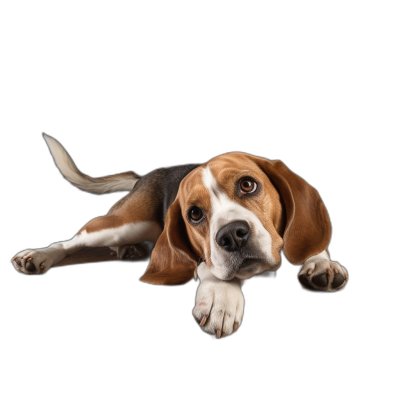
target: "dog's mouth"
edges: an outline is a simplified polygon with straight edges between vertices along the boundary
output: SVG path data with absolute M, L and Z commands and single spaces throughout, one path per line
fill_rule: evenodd
M 274 271 L 278 269 L 281 263 L 272 262 L 264 257 L 253 257 L 244 259 L 235 272 L 234 276 L 240 279 L 247 279 L 253 276 L 261 273 L 265 271 Z
M 243 276 L 249 277 L 259 273 L 265 270 L 265 269 L 269 269 L 274 268 L 269 261 L 263 257 L 256 257 L 252 257 L 246 258 L 241 262 L 236 271 L 235 275 L 239 277 L 245 277 Z
M 267 270 L 274 271 L 279 268 L 280 262 L 277 263 L 274 259 L 270 259 L 269 255 L 257 246 L 247 246 L 237 251 L 227 252 L 229 251 L 220 252 L 218 258 L 214 260 L 212 256 L 206 261 L 215 276 L 219 279 L 224 280 L 230 280 L 234 278 L 246 279 L 263 272 Z
M 246 258 L 241 262 L 237 268 L 237 270 L 243 270 L 252 266 L 256 263 L 262 262 L 260 258 L 256 258 L 252 257 L 253 258 Z
M 257 254 L 238 254 L 225 261 L 227 262 L 222 268 L 218 268 L 222 273 L 225 277 L 220 276 L 220 279 L 229 280 L 235 277 L 245 279 L 262 272 L 266 270 L 274 270 L 278 268 L 264 257 Z

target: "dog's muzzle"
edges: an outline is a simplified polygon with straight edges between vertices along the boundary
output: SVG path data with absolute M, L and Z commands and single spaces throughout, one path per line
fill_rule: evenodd
M 250 237 L 250 228 L 249 224 L 245 221 L 235 221 L 226 225 L 219 230 L 216 236 L 216 241 L 219 246 L 225 250 L 232 252 L 238 251 L 246 245 Z

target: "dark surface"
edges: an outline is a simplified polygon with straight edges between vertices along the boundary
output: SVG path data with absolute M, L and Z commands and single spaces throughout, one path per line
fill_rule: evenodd
M 65 58 L 28 65 L 29 74 L 19 74 L 8 102 L 12 122 L 3 139 L 3 224 L 6 240 L 2 247 L 3 260 L 1 269 L 3 334 L 5 347 L 11 347 L 20 367 L 11 369 L 13 373 L 37 370 L 28 360 L 49 357 L 49 369 L 66 359 L 72 359 L 74 365 L 101 363 L 107 357 L 122 358 L 131 365 L 143 365 L 137 360 L 140 354 L 154 366 L 161 361 L 178 360 L 185 369 L 184 360 L 209 362 L 203 371 L 208 380 L 215 370 L 230 366 L 236 376 L 243 367 L 252 368 L 260 360 L 266 377 L 272 367 L 283 373 L 295 363 L 312 360 L 316 368 L 307 369 L 310 378 L 325 367 L 318 355 L 323 347 L 324 356 L 354 366 L 370 358 L 374 350 L 365 351 L 363 341 L 379 321 L 373 293 L 379 274 L 374 273 L 374 281 L 364 282 L 365 269 L 374 267 L 364 256 L 361 224 L 364 219 L 360 206 L 366 187 L 361 179 L 366 165 L 360 146 L 360 121 L 370 116 L 356 106 L 360 88 L 354 73 L 351 86 L 347 77 L 352 66 L 319 73 L 314 69 L 295 73 L 289 68 L 281 79 L 265 73 L 242 76 L 243 86 L 227 78 L 228 72 L 220 71 L 216 83 L 210 84 L 199 75 L 180 77 L 181 86 L 158 70 L 135 72 L 130 68 L 114 73 L 89 59 L 87 65 L 73 58 L 68 67 Z M 318 190 L 328 210 L 333 228 L 330 250 L 331 258 L 349 269 L 349 284 L 339 294 L 304 290 L 297 279 L 299 268 L 284 260 L 275 277 L 252 279 L 242 287 L 246 300 L 243 324 L 232 337 L 216 340 L 201 331 L 192 315 L 198 281 L 175 287 L 158 287 L 138 282 L 148 262 L 128 263 L 113 262 L 62 267 L 51 270 L 43 276 L 20 276 L 9 262 L 18 251 L 45 247 L 52 243 L 72 238 L 88 221 L 105 214 L 125 193 L 98 196 L 80 191 L 61 176 L 42 137 L 42 131 L 59 140 L 82 172 L 95 177 L 132 170 L 142 176 L 158 168 L 204 162 L 223 153 L 238 151 L 280 160 Z M 341 375 L 327 375 L 323 378 L 327 385 Z M 205 386 L 193 376 L 190 380 L 197 388 Z M 235 357 L 248 357 L 244 365 Z M 119 69 L 125 63 L 115 60 Z M 119 362 L 108 364 L 108 370 Z M 279 363 L 285 363 L 285 368 L 278 368 Z

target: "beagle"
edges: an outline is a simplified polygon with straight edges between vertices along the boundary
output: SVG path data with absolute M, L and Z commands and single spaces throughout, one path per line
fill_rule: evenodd
M 158 169 L 142 177 L 132 172 L 128 172 L 100 178 L 92 178 L 80 172 L 67 152 L 56 139 L 43 134 L 57 167 L 65 178 L 80 189 L 97 194 L 119 191 L 131 191 L 116 203 L 106 215 L 91 220 L 70 240 L 53 244 L 45 248 L 20 251 L 11 261 L 19 272 L 27 274 L 42 274 L 68 256 L 84 248 L 109 247 L 116 252 L 119 259 L 130 259 L 130 245 L 148 241 L 155 242 L 149 265 L 141 281 L 154 284 L 183 284 L 193 278 L 200 278 L 193 315 L 203 330 L 219 337 L 233 333 L 241 325 L 244 309 L 244 300 L 241 288 L 241 281 L 263 272 L 277 270 L 281 263 L 281 249 L 292 264 L 303 264 L 298 277 L 304 288 L 332 292 L 343 288 L 348 280 L 347 270 L 337 262 L 331 261 L 327 248 L 331 237 L 331 226 L 328 213 L 316 189 L 290 170 L 284 163 L 237 152 L 218 156 L 204 164 L 194 164 Z

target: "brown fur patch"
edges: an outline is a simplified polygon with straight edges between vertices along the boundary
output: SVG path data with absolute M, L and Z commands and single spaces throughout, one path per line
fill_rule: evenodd
M 154 284 L 183 284 L 193 278 L 197 265 L 197 258 L 190 245 L 186 232 L 185 226 L 181 216 L 181 209 L 178 198 L 171 206 L 167 214 L 164 230 L 159 238 L 153 251 L 149 265 L 145 273 L 140 279 L 141 281 Z
M 180 202 L 182 209 L 182 217 L 184 220 L 188 236 L 196 255 L 207 261 L 211 257 L 210 240 L 210 211 L 211 206 L 209 194 L 202 181 L 202 174 L 203 168 L 199 168 L 192 172 L 190 176 L 182 182 L 179 194 Z M 204 219 L 200 224 L 191 224 L 188 220 L 187 214 L 191 206 L 196 206 L 207 212 Z
M 307 258 L 318 254 L 327 249 L 331 236 L 331 226 L 328 213 L 318 192 L 302 178 L 293 172 L 282 162 L 278 160 L 273 161 L 253 156 L 248 156 L 254 160 L 267 175 L 277 189 L 284 204 L 286 213 L 286 225 L 283 238 L 284 242 L 284 252 L 288 260 L 294 264 L 302 264 Z
M 179 284 L 184 283 L 193 278 L 198 262 L 202 258 L 210 257 L 209 242 L 209 223 L 207 214 L 202 223 L 195 227 L 188 221 L 187 214 L 190 207 L 195 205 L 206 210 L 210 208 L 210 199 L 207 191 L 202 184 L 201 177 L 201 168 L 191 171 L 182 181 L 178 193 L 177 198 L 168 211 L 164 229 L 154 248 L 150 262 L 145 274 L 140 279 L 145 282 L 157 284 Z
M 148 187 L 133 191 L 121 199 L 112 207 L 107 215 L 93 219 L 82 228 L 78 233 L 78 234 L 85 230 L 90 233 L 107 229 L 120 227 L 126 224 L 147 221 L 159 221 L 158 210 L 159 199 L 155 196 L 153 187 L 148 184 Z
M 124 219 L 120 216 L 110 215 L 112 216 L 106 216 L 98 217 L 90 221 L 83 227 L 82 227 L 78 233 L 79 234 L 85 231 L 88 233 L 99 231 L 106 229 L 116 228 L 122 226 L 124 223 Z

